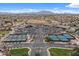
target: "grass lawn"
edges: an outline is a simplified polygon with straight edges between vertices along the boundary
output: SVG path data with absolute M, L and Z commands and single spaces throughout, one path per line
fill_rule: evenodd
M 49 51 L 51 56 L 70 56 L 72 51 L 72 50 L 59 48 L 50 48 Z
M 14 56 L 28 56 L 28 53 L 29 49 L 27 48 L 16 48 L 18 49 L 13 49 L 9 51 L 9 55 Z

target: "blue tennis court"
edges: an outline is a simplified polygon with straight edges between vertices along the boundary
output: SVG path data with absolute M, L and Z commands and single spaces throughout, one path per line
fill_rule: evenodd
M 10 43 L 12 41 L 13 42 L 22 41 L 26 41 L 27 37 L 27 35 L 23 34 L 18 34 L 20 35 L 14 34 L 9 35 L 4 41 L 7 42 L 9 41 Z
M 68 41 L 68 40 L 65 36 L 61 35 L 59 35 L 57 36 L 60 41 Z
M 67 34 L 63 34 L 63 36 L 65 36 L 67 38 L 73 38 L 71 35 Z
M 64 42 L 69 41 L 74 38 L 73 37 L 73 36 L 70 35 L 65 33 L 66 34 L 55 34 L 57 35 L 53 34 L 48 36 L 49 39 L 53 41 L 63 41 Z
M 48 37 L 52 40 L 59 40 L 56 35 L 51 35 Z

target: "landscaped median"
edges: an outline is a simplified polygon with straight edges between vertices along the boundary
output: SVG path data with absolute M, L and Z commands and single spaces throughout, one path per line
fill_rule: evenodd
M 50 48 L 48 49 L 49 55 L 54 56 L 71 56 L 71 53 L 74 51 L 72 49 L 68 49 L 60 48 Z
M 27 48 L 18 48 L 14 49 L 11 49 L 8 53 L 7 55 L 10 56 L 28 56 L 29 54 L 29 50 L 31 49 Z

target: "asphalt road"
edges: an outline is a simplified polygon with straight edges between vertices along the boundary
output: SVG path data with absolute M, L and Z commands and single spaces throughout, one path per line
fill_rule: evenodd
M 32 48 L 31 55 L 32 56 L 47 56 L 48 55 L 47 52 L 47 48 L 43 47 L 45 48 L 41 48 L 37 47 L 39 48 Z

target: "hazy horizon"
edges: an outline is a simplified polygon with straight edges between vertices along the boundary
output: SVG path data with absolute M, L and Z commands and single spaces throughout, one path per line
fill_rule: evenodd
M 0 12 L 13 13 L 28 13 L 33 12 L 46 11 L 50 11 L 54 13 L 68 13 L 75 14 L 79 14 L 79 4 L 63 3 L 0 3 Z

